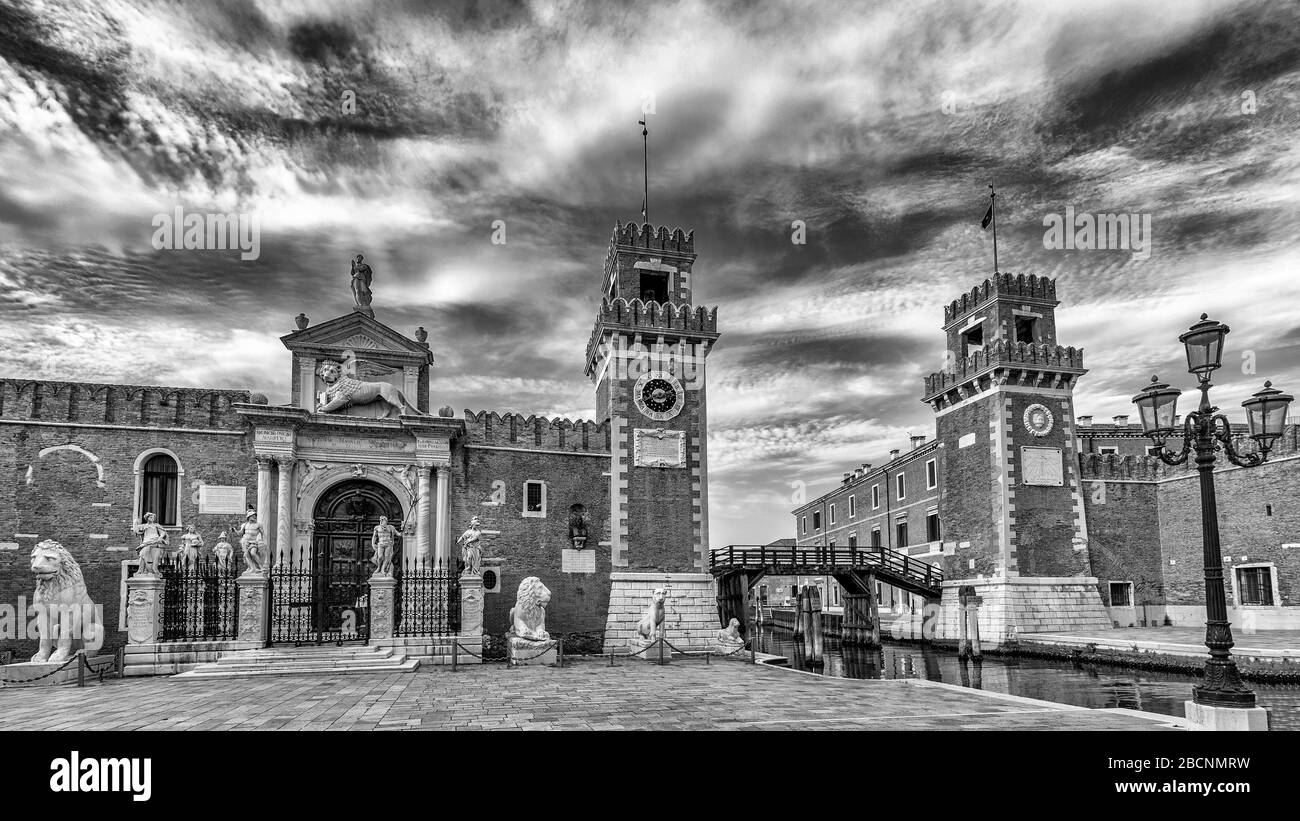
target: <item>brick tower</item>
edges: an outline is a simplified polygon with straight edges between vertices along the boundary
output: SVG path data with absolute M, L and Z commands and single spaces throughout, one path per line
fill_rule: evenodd
M 669 590 L 668 633 L 673 644 L 701 646 L 711 640 L 718 626 L 712 581 L 705 568 L 708 546 L 707 445 L 705 359 L 717 336 L 716 309 L 691 306 L 692 268 L 696 258 L 693 232 L 621 222 L 615 227 L 604 266 L 602 300 L 587 351 L 587 374 L 596 387 L 597 419 L 609 419 L 611 432 L 610 517 L 612 588 L 605 644 L 620 649 L 628 643 L 655 587 Z
M 936 412 L 936 434 L 943 456 L 945 484 L 939 505 L 948 543 L 944 559 L 945 578 L 940 636 L 956 636 L 958 588 L 971 585 L 981 598 L 980 637 L 1001 642 L 1022 632 L 1109 626 L 1091 569 L 1074 431 L 1073 391 L 1076 380 L 1085 373 L 1082 349 L 1057 345 L 1054 310 L 1057 305 L 1055 281 L 1045 277 L 998 274 L 945 307 L 946 369 L 926 377 L 923 400 Z

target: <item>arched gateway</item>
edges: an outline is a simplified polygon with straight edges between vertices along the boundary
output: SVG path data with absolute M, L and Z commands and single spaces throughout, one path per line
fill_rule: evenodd
M 316 643 L 366 640 L 369 635 L 369 577 L 374 571 L 371 545 L 374 528 L 384 516 L 397 527 L 402 523 L 403 510 L 398 498 L 385 485 L 366 479 L 355 479 L 340 482 L 322 492 L 313 509 L 313 534 L 310 556 L 301 556 L 295 564 L 274 566 L 271 573 L 271 609 L 270 640 L 275 643 Z

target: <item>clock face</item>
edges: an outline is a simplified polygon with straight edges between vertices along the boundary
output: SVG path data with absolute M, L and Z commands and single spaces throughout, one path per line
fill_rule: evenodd
M 634 387 L 633 396 L 638 409 L 648 418 L 658 421 L 665 421 L 673 418 L 679 414 L 684 404 L 684 391 L 680 381 L 670 374 L 662 371 L 653 371 L 641 376 Z
M 1052 429 L 1055 420 L 1050 410 L 1042 404 L 1034 404 L 1025 409 L 1023 416 L 1023 423 L 1028 432 L 1037 437 L 1046 436 Z

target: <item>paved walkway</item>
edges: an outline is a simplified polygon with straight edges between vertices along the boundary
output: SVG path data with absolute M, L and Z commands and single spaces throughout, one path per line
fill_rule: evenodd
M 861 729 L 922 730 L 1166 730 L 1176 728 L 1178 719 L 1122 710 L 1092 710 L 918 680 L 857 680 L 823 677 L 731 660 L 678 662 L 663 666 L 627 662 L 611 668 L 602 660 L 571 660 L 566 668 L 482 666 L 451 669 L 431 666 L 406 674 L 307 676 L 178 680 L 164 677 L 113 680 L 84 687 L 33 687 L 0 691 L 0 728 L 14 730 L 282 730 L 467 729 L 826 730 Z
M 1160 628 L 1122 628 L 1109 630 L 1073 631 L 1066 633 L 1042 633 L 1020 634 L 1019 638 L 1022 643 L 1041 643 L 1070 646 L 1096 645 L 1098 649 L 1136 650 L 1177 655 L 1204 656 L 1208 653 L 1204 643 L 1205 631 L 1203 627 L 1164 627 Z M 1300 661 L 1300 630 L 1259 631 L 1249 635 L 1234 627 L 1233 632 L 1235 645 L 1232 649 L 1233 655 L 1246 659 L 1269 662 L 1288 661 Z

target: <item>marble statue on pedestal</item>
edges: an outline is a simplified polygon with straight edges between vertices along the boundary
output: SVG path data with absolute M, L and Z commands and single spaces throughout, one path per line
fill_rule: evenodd
M 665 612 L 665 601 L 667 597 L 667 590 L 663 588 L 656 588 L 653 592 L 651 601 L 637 627 L 638 635 L 647 641 L 654 641 L 663 637 L 663 627 Z
M 204 546 L 202 536 L 196 532 L 196 527 L 192 524 L 187 526 L 186 532 L 181 536 L 181 545 L 179 553 L 179 564 L 184 572 L 193 572 L 197 565 L 201 550 Z
M 372 533 L 373 562 L 376 568 L 373 575 L 378 576 L 391 576 L 393 567 L 393 556 L 396 539 L 401 537 L 401 532 L 391 524 L 386 516 L 381 516 Z
M 482 532 L 479 517 L 473 515 L 469 528 L 458 537 L 456 544 L 461 546 L 461 559 L 463 564 L 462 575 L 481 575 L 482 557 L 482 548 L 481 544 Z M 533 581 L 537 581 L 535 577 L 531 577 Z
M 213 554 L 217 560 L 219 572 L 223 574 L 227 572 L 234 552 L 233 547 L 227 539 L 228 535 L 226 531 L 221 531 L 218 536 L 218 540 L 213 549 Z
M 32 550 L 30 568 L 37 581 L 31 605 L 35 609 L 39 648 L 30 661 L 62 663 L 72 657 L 74 639 L 93 644 L 97 637 L 102 641 L 95 608 L 90 598 L 78 563 L 60 543 L 47 539 L 38 543 Z
M 134 532 L 142 536 L 142 541 L 138 549 L 140 564 L 138 574 L 144 576 L 158 576 L 158 563 L 162 553 L 168 543 L 168 533 L 161 525 L 157 524 L 155 514 L 149 512 L 144 515 L 142 523 L 138 524 L 133 527 Z
M 569 534 L 573 548 L 579 550 L 584 548 L 588 535 L 585 506 L 581 504 L 570 505 Z
M 507 635 L 516 638 L 537 642 L 547 641 L 550 637 L 545 628 L 546 606 L 549 604 L 551 593 L 538 577 L 527 577 L 520 582 L 515 605 L 509 612 L 509 616 L 511 625 Z
M 364 256 L 358 253 L 351 263 L 351 287 L 355 304 L 354 310 L 373 317 L 373 310 L 370 306 L 373 298 L 371 288 L 373 273 L 371 266 L 364 262 Z
M 714 650 L 720 653 L 727 654 L 735 652 L 745 645 L 745 640 L 740 633 L 740 624 L 737 618 L 731 618 L 727 627 L 717 630 Z
M 244 523 L 236 528 L 240 534 L 239 542 L 243 552 L 246 565 L 246 574 L 265 575 L 266 563 L 261 551 L 265 541 L 264 527 L 257 520 L 256 512 L 250 510 L 246 515 Z

